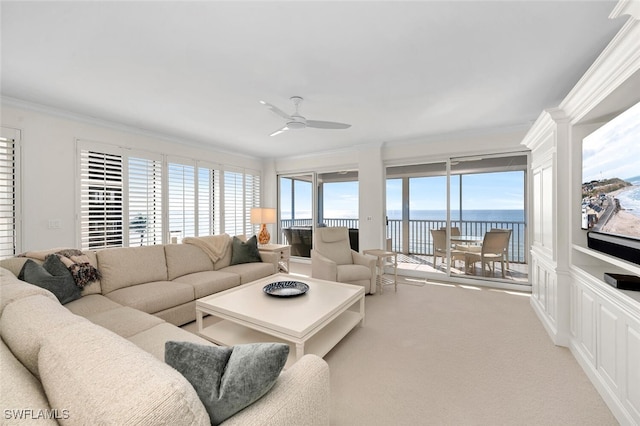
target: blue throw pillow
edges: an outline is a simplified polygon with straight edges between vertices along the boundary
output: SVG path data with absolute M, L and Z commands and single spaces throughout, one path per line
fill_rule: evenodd
M 256 401 L 268 392 L 275 383 L 288 357 L 289 345 L 281 343 L 256 343 L 224 347 L 201 345 L 188 342 L 167 341 L 165 345 L 165 362 L 181 373 L 193 386 L 206 409 L 213 425 L 219 424 Z
M 39 264 L 30 259 L 25 262 L 18 276 L 19 279 L 51 291 L 63 305 L 81 297 L 81 289 L 76 285 L 75 280 L 72 274 L 60 259 L 55 255 L 51 255 L 47 257 L 42 265 Z
M 254 235 L 245 242 L 234 236 L 232 243 L 232 255 L 230 264 L 233 265 L 245 263 L 258 262 L 262 261 L 258 248 L 257 237 Z

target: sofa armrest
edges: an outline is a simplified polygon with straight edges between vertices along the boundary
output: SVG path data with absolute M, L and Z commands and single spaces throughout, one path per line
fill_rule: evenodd
M 274 425 L 329 425 L 330 419 L 330 401 L 329 368 L 326 362 L 318 356 L 309 354 L 304 356 L 281 374 L 273 388 L 263 397 L 251 405 L 222 423 L 225 426 L 243 425 L 241 426 Z
M 279 253 L 274 252 L 260 251 L 259 253 L 263 263 L 269 263 L 273 264 L 274 269 L 273 273 L 277 273 L 279 271 L 279 267 L 278 263 L 279 259 Z
M 314 249 L 311 250 L 312 270 L 312 277 L 315 278 L 331 281 L 335 281 L 337 277 L 337 264 L 330 259 L 322 255 Z

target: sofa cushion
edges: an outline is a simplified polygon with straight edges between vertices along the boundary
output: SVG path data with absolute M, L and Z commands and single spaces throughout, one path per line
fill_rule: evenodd
M 40 382 L 11 352 L 4 342 L 0 341 L 0 370 L 3 374 L 0 383 L 0 395 L 2 395 L 0 407 L 3 417 L 2 425 L 21 424 L 26 424 L 24 416 L 21 420 L 20 415 L 24 415 L 26 409 L 38 414 L 42 410 L 50 410 L 47 398 Z M 36 420 L 33 424 L 44 425 L 58 425 L 55 420 L 43 417 Z M 61 418 L 69 415 L 68 411 L 59 410 L 55 413 Z
M 97 252 L 98 267 L 102 275 L 101 284 L 103 294 L 107 294 L 119 289 L 143 283 L 158 281 L 166 281 L 168 277 L 164 247 L 161 245 L 152 246 L 104 249 Z
M 168 244 L 164 246 L 169 280 L 173 280 L 178 277 L 193 273 L 213 270 L 213 263 L 207 254 L 197 246 L 190 244 Z
M 192 286 L 178 282 L 161 281 L 149 282 L 119 289 L 106 294 L 108 298 L 124 306 L 128 306 L 152 314 L 194 300 L 194 290 Z
M 276 425 L 330 425 L 330 374 L 328 364 L 321 358 L 312 354 L 307 354 L 301 358 L 281 373 L 276 383 L 270 391 L 260 399 L 246 409 L 241 411 L 224 422 L 222 426 L 238 426 L 271 424 Z M 295 388 L 294 392 L 287 391 Z
M 215 262 L 214 266 L 214 270 L 219 270 L 228 266 L 231 264 L 232 252 L 232 241 L 231 241 L 228 248 L 225 252 L 223 256 Z M 241 241 L 246 241 L 246 235 L 237 235 L 232 238 L 237 238 Z
M 102 295 L 96 294 L 91 294 L 73 301 L 65 305 L 65 308 L 69 309 L 73 313 L 80 316 L 87 317 L 88 315 L 95 314 L 115 309 L 121 307 L 122 305 Z
M 221 270 L 223 272 L 238 274 L 240 277 L 240 283 L 245 284 L 270 275 L 275 274 L 275 268 L 273 263 L 254 262 L 256 263 L 250 263 L 234 265 L 229 266 Z
M 128 307 L 123 306 L 112 310 L 89 315 L 85 317 L 95 324 L 99 325 L 123 337 L 127 338 L 144 331 L 164 322 L 163 320 L 153 315 Z
M 195 294 L 195 300 L 227 289 L 240 285 L 240 277 L 238 274 L 220 271 L 206 271 L 185 275 L 177 278 L 173 281 L 188 284 L 193 286 Z
M 72 314 L 57 301 L 40 295 L 35 295 L 30 297 L 20 299 L 15 301 L 6 307 L 0 319 L 0 331 L 2 338 L 13 353 L 35 376 L 39 376 L 38 367 L 39 352 L 44 339 L 58 329 L 67 327 L 76 323 L 89 322 L 85 319 Z
M 254 235 L 246 241 L 241 241 L 238 237 L 234 237 L 232 243 L 232 250 L 231 265 L 243 264 L 245 263 L 260 262 L 262 261 L 260 255 L 257 244 L 257 237 Z
M 168 341 L 176 341 L 189 342 L 201 345 L 215 346 L 216 345 L 195 334 L 165 322 L 130 337 L 127 339 L 139 347 L 162 361 L 165 361 L 165 343 Z
M 0 267 L 4 268 L 12 272 L 16 276 L 19 274 L 24 264 L 29 259 L 25 257 L 11 257 L 4 259 L 0 260 Z M 42 261 L 38 261 L 38 263 L 42 264 Z
M 204 346 L 186 342 L 170 341 L 166 343 L 165 361 L 185 376 L 193 386 L 208 412 L 212 424 L 217 425 L 259 399 L 271 389 L 285 364 L 289 353 L 289 345 L 281 343 L 260 343 L 240 345 L 228 347 Z
M 59 303 L 57 298 L 49 291 L 40 287 L 27 283 L 18 279 L 13 273 L 6 269 L 0 267 L 0 281 L 1 285 L 0 296 L 0 315 L 2 314 L 6 306 L 14 301 L 19 299 L 36 295 L 41 295 L 51 299 L 57 303 Z
M 178 326 L 192 322 L 196 320 L 196 312 L 195 314 L 196 300 L 191 301 L 180 305 L 174 306 L 168 309 L 154 313 L 153 315 L 158 317 L 171 324 Z
M 56 330 L 43 342 L 38 365 L 42 384 L 52 407 L 65 407 L 72 416 L 72 423 L 80 425 L 112 424 L 117 425 L 167 424 L 209 425 L 210 421 L 206 411 L 193 388 L 184 377 L 164 363 L 120 336 L 87 321 Z
M 57 256 L 53 255 L 46 258 L 43 264 L 41 265 L 29 259 L 24 265 L 17 278 L 51 291 L 62 305 L 81 297 L 81 289 L 76 284 L 72 274 Z

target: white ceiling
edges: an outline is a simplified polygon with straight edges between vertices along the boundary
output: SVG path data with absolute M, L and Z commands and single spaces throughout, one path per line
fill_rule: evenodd
M 2 70 L 1 89 L 5 101 L 16 99 L 119 123 L 183 140 L 259 157 L 289 156 L 344 148 L 361 144 L 399 141 L 436 135 L 528 126 L 544 108 L 557 106 L 620 28 L 625 19 L 608 20 L 616 1 L 399 1 L 307 2 L 173 1 L 11 2 L 1 1 Z M 289 98 L 295 95 L 305 98 L 301 113 L 309 119 L 345 122 L 353 125 L 347 130 L 304 129 L 270 137 L 285 121 L 257 102 L 262 99 L 290 113 L 294 110 Z

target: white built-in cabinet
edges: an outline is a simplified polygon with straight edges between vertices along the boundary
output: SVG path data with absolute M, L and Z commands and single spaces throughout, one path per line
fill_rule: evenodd
M 532 307 L 555 344 L 568 347 L 620 423 L 640 425 L 640 292 L 618 290 L 604 283 L 604 272 L 640 275 L 640 266 L 595 251 L 587 247 L 585 231 L 580 229 L 581 165 L 581 139 L 609 119 L 614 114 L 640 100 L 640 2 L 620 0 L 611 18 L 630 19 L 558 107 L 544 111 L 521 142 L 531 150 L 530 207 Z M 632 17 L 620 18 L 624 13 Z

